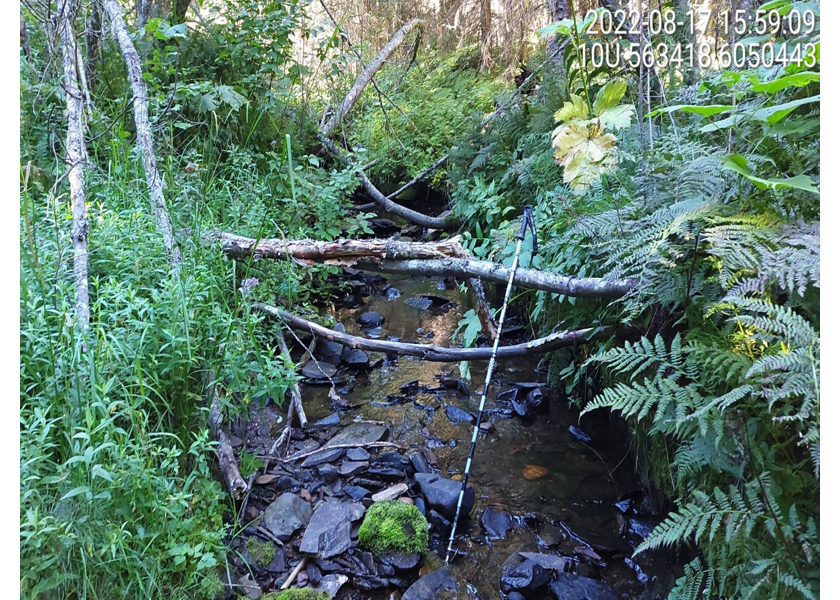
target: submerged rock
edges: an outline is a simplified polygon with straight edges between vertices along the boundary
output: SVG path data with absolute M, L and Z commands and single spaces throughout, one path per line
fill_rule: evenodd
M 341 359 L 344 364 L 353 369 L 360 369 L 367 368 L 370 363 L 369 355 L 364 350 L 358 349 L 346 349 Z
M 461 487 L 461 483 L 453 480 L 445 479 L 436 474 L 417 473 L 414 478 L 421 490 L 429 508 L 436 510 L 450 521 L 455 518 L 456 509 Z M 465 491 L 461 514 L 461 518 L 469 515 L 473 507 L 475 499 L 474 489 L 468 485 Z
M 373 311 L 369 311 L 359 315 L 357 320 L 359 324 L 363 327 L 376 327 L 384 323 L 384 317 L 380 313 Z
M 446 405 L 444 409 L 446 415 L 449 420 L 455 424 L 468 422 L 472 424 L 475 420 L 475 416 L 468 412 L 454 405 Z
M 312 507 L 297 495 L 286 492 L 267 507 L 263 515 L 263 526 L 282 541 L 288 541 L 295 532 L 309 523 L 312 516 Z
M 515 553 L 504 563 L 501 581 L 501 588 L 503 592 L 507 593 L 515 590 L 525 594 L 534 593 L 548 583 L 551 578 L 551 573 L 532 560 L 526 559 Z
M 620 596 L 616 590 L 608 584 L 589 578 L 569 573 L 559 572 L 550 586 L 551 591 L 557 600 L 619 600 Z
M 324 380 L 333 377 L 337 372 L 336 367 L 329 363 L 321 361 L 311 360 L 305 364 L 300 374 L 309 379 L 316 380 Z
M 540 388 L 531 390 L 522 400 L 520 395 L 515 399 L 511 400 L 515 413 L 526 420 L 535 420 L 539 414 L 546 412 L 549 404 L 547 394 L 546 396 Z
M 483 512 L 481 518 L 481 525 L 490 539 L 504 539 L 513 525 L 513 520 L 510 514 L 488 507 Z
M 444 567 L 427 574 L 420 578 L 412 585 L 408 588 L 402 598 L 402 600 L 440 600 L 456 598 L 459 587 L 456 581 L 450 573 L 448 568 Z

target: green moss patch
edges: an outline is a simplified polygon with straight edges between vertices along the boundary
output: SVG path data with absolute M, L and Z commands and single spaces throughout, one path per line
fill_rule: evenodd
M 374 503 L 367 511 L 358 535 L 359 542 L 361 546 L 369 549 L 379 556 L 392 552 L 400 552 L 408 554 L 416 552 L 427 552 L 429 540 L 427 521 L 415 506 L 396 500 L 392 501 Z
M 276 546 L 271 542 L 261 542 L 252 537 L 246 541 L 245 548 L 258 566 L 265 567 L 269 565 L 276 555 Z
M 319 592 L 310 588 L 296 588 L 286 590 L 279 592 L 272 592 L 262 596 L 260 600 L 330 600 L 329 593 L 325 591 Z

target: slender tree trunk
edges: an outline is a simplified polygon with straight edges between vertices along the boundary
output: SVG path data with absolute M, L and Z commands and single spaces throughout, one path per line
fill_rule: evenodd
M 559 21 L 570 17 L 571 15 L 569 0 L 548 0 L 548 10 L 551 21 Z M 551 36 L 548 40 L 548 53 L 552 55 L 556 54 L 557 48 L 563 41 L 560 36 Z M 563 64 L 561 55 L 554 58 L 559 65 Z
M 178 24 L 186 22 L 186 14 L 189 8 L 190 4 L 190 0 L 175 0 L 175 3 L 173 15 L 173 19 L 174 23 Z
M 481 18 L 480 33 L 481 48 L 480 55 L 480 70 L 484 72 L 489 71 L 493 65 L 492 50 L 493 46 L 492 41 L 492 11 L 491 0 L 480 0 L 480 20 Z
M 163 192 L 163 181 L 159 172 L 154 152 L 150 120 L 148 111 L 147 90 L 142 74 L 139 55 L 130 38 L 120 7 L 115 0 L 102 0 L 102 8 L 111 20 L 114 35 L 120 48 L 127 70 L 133 96 L 134 117 L 136 126 L 137 146 L 141 155 L 148 189 L 156 222 L 173 268 L 177 270 L 181 259 L 180 251 L 174 237 L 170 216 Z
M 71 236 L 73 249 L 74 279 L 76 294 L 76 310 L 77 324 L 84 329 L 88 329 L 90 316 L 88 281 L 88 228 L 85 198 L 84 166 L 87 158 L 84 140 L 84 100 L 78 79 L 79 68 L 78 53 L 73 22 L 75 15 L 74 0 L 59 0 L 57 23 L 62 51 L 67 123 L 66 147 L 67 177 L 69 183 L 72 214 Z
M 31 48 L 27 31 L 26 24 L 23 13 L 21 11 L 20 16 L 20 45 L 24 52 L 25 57 L 29 60 L 31 60 Z
M 98 0 L 92 0 L 90 8 L 90 13 L 86 29 L 86 39 L 87 59 L 85 65 L 85 72 L 89 88 L 90 90 L 94 86 L 97 72 L 97 64 L 99 61 L 102 36 L 102 17 L 101 8 Z
M 137 16 L 137 27 L 140 28 L 144 27 L 149 18 L 150 6 L 150 0 L 136 0 L 135 5 L 136 12 Z

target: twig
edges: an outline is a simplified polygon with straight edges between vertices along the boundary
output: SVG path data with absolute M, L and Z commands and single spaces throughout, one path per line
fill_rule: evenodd
M 259 526 L 255 529 L 261 534 L 280 547 L 284 546 L 283 542 L 273 534 L 262 526 Z
M 285 459 L 276 459 L 280 462 L 287 463 L 291 462 L 317 454 L 323 451 L 327 451 L 337 449 L 345 449 L 363 447 L 389 447 L 405 449 L 404 445 L 392 442 L 368 442 L 364 443 L 344 444 L 339 444 L 328 446 L 323 446 L 315 450 L 296 454 Z M 273 457 L 265 457 L 268 458 L 275 458 Z
M 304 567 L 307 561 L 308 557 L 304 556 L 280 588 L 280 590 L 288 589 L 294 580 Z

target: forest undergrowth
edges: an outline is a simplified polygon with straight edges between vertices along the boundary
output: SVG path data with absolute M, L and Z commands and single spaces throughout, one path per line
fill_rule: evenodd
M 372 213 L 351 211 L 361 168 L 384 190 L 394 190 L 449 151 L 450 160 L 428 183 L 451 199 L 465 247 L 478 258 L 510 264 L 522 207 L 534 206 L 541 253 L 523 255 L 523 265 L 563 274 L 636 279 L 639 285 L 621 300 L 581 299 L 520 290 L 514 301 L 537 337 L 553 330 L 622 326 L 610 339 L 547 355 L 551 380 L 578 411 L 616 410 L 631 429 L 638 468 L 672 513 L 638 549 L 679 547 L 685 570 L 671 598 L 819 598 L 819 211 L 820 137 L 819 64 L 690 73 L 676 65 L 647 74 L 642 95 L 638 69 L 586 69 L 575 49 L 591 41 L 582 22 L 564 20 L 544 32 L 573 40 L 555 60 L 539 38 L 524 68 L 535 75 L 526 88 L 515 91 L 506 65 L 482 72 L 478 43 L 439 50 L 433 33 L 376 77 L 383 94 L 371 88 L 341 127 L 355 162 L 345 167 L 322 151 L 315 134 L 324 109 L 354 82 L 353 57 L 329 21 L 315 19 L 308 2 L 223 0 L 217 10 L 226 18 L 189 26 L 158 17 L 132 31 L 141 54 L 164 188 L 184 260 L 179 272 L 172 271 L 153 218 L 137 151 L 124 65 L 112 39 L 104 36 L 91 74 L 86 137 L 91 319 L 86 331 L 75 324 L 70 214 L 64 159 L 64 96 L 54 40 L 37 25 L 38 11 L 23 10 L 30 28 L 29 55 L 21 51 L 20 338 L 21 597 L 31 598 L 220 598 L 225 577 L 227 542 L 236 531 L 235 504 L 220 482 L 207 423 L 207 376 L 215 373 L 230 418 L 267 402 L 281 403 L 297 376 L 276 347 L 276 326 L 248 308 L 258 300 L 317 316 L 316 308 L 338 291 L 327 283 L 334 267 L 303 268 L 290 261 L 231 261 L 201 237 L 214 229 L 255 237 L 328 240 L 369 235 Z M 461 323 L 461 343 L 474 343 L 478 317 L 470 310 Z M 768 37 L 776 44 L 819 43 L 819 27 L 803 37 Z M 780 1 L 781 11 L 819 10 L 819 3 Z M 239 456 L 243 476 L 261 467 L 258 456 Z M 312 60 L 301 61 L 293 48 L 301 39 L 309 42 Z M 482 129 L 480 122 L 499 107 L 500 115 Z M 87 13 L 80 10 L 76 30 L 85 30 Z M 368 59 L 379 49 L 358 46 Z

